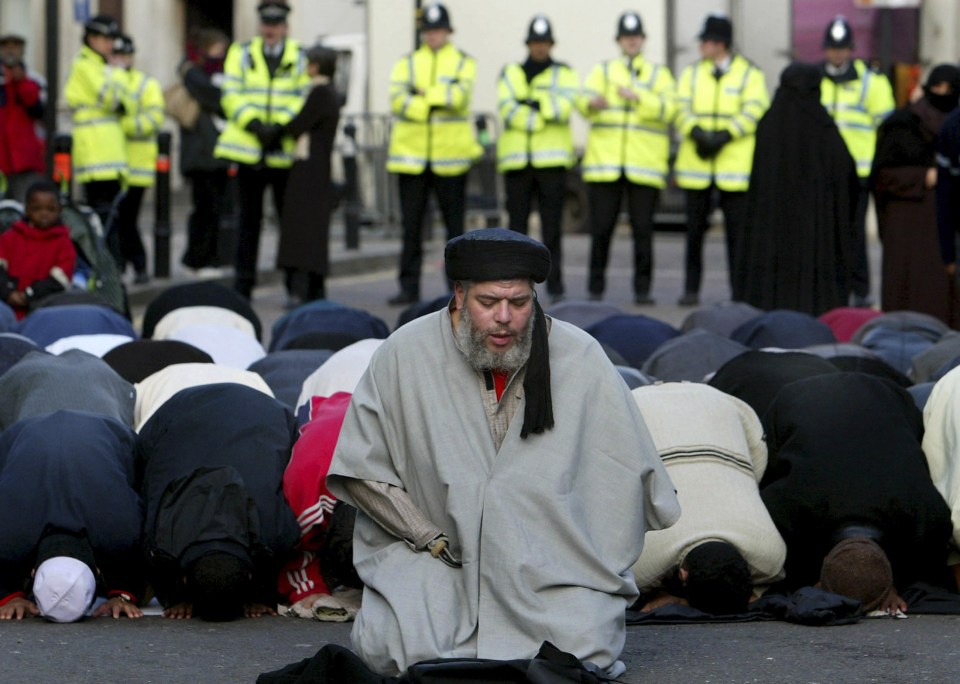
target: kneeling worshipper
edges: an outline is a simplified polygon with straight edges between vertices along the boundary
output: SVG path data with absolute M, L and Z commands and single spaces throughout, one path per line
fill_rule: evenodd
M 952 532 L 948 561 L 958 589 L 960 591 L 960 420 L 956 408 L 960 399 L 960 368 L 953 368 L 934 385 L 923 411 L 924 431 L 922 446 L 934 485 L 943 497 L 951 510 Z
M 760 494 L 787 545 L 785 588 L 790 590 L 819 583 L 822 588 L 860 601 L 863 613 L 907 611 L 908 605 L 898 594 L 917 581 L 949 589 L 952 584 L 947 568 L 947 550 L 951 535 L 950 510 L 933 483 L 921 446 L 924 422 L 909 393 L 888 380 L 863 373 L 838 372 L 799 380 L 785 385 L 762 420 L 771 461 Z
M 273 614 L 279 598 L 277 586 L 279 572 L 300 536 L 296 518 L 283 496 L 282 479 L 296 435 L 292 413 L 278 401 L 260 391 L 233 382 L 186 388 L 165 401 L 139 431 L 136 450 L 145 510 L 144 541 L 150 580 L 167 618 L 199 618 L 216 621 Z
M 134 486 L 134 434 L 131 429 L 110 418 L 79 411 L 57 411 L 18 422 L 0 435 L 0 620 L 39 615 L 56 622 L 73 622 L 89 614 L 97 597 L 106 600 L 94 609 L 92 615 L 137 618 L 143 614 L 137 604 L 144 598 L 145 582 L 140 542 L 143 517 L 141 499 Z
M 327 481 L 331 493 L 358 508 L 354 541 L 354 563 L 365 590 L 350 642 L 368 668 L 392 676 L 423 660 L 438 658 L 491 659 L 533 659 L 546 640 L 611 678 L 626 670 L 619 658 L 626 640 L 625 611 L 639 596 L 631 568 L 641 553 L 645 532 L 672 525 L 681 514 L 675 492 L 629 390 L 595 339 L 573 325 L 544 316 L 533 286 L 547 279 L 551 254 L 540 242 L 514 231 L 493 228 L 471 231 L 446 243 L 445 273 L 456 287 L 448 307 L 405 324 L 383 342 L 357 386 L 345 418 Z
M 720 615 L 741 614 L 766 586 L 782 578 L 786 547 L 760 497 L 758 484 L 767 465 L 767 450 L 759 418 L 747 404 L 707 385 L 685 382 L 652 385 L 633 390 L 634 397 L 677 492 L 682 511 L 680 519 L 668 529 L 647 532 L 643 552 L 633 568 L 641 592 L 642 610 L 650 610 L 667 603 L 684 603 L 703 612 Z
M 0 430 L 5 429 L 22 419 L 63 409 L 86 411 L 113 418 L 127 426 L 133 426 L 135 395 L 134 386 L 122 378 L 100 358 L 79 350 L 69 350 L 57 356 L 40 351 L 29 352 L 0 377 Z
M 352 564 L 352 537 L 355 509 L 336 499 L 326 486 L 326 478 L 351 395 L 341 392 L 329 397 L 314 397 L 312 403 L 312 417 L 302 428 L 283 478 L 284 495 L 297 517 L 301 536 L 294 555 L 280 574 L 279 588 L 289 605 L 285 615 L 340 622 L 353 619 L 359 609 L 362 585 Z

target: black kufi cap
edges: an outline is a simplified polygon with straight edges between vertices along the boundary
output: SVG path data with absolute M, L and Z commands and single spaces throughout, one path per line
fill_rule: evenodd
M 449 12 L 443 4 L 437 2 L 426 6 L 422 11 L 420 25 L 420 30 L 442 29 L 453 30 L 450 19 Z
M 526 42 L 547 42 L 554 43 L 554 38 L 552 32 L 552 27 L 548 19 L 543 15 L 537 15 L 532 20 L 529 26 Z
M 618 21 L 617 34 L 617 38 L 625 36 L 645 36 L 643 29 L 642 22 L 639 14 L 632 11 L 628 11 L 621 15 Z
M 728 46 L 732 44 L 733 29 L 731 20 L 726 15 L 720 14 L 710 14 L 706 18 L 698 38 L 701 40 L 708 40 L 721 42 Z
M 447 277 L 454 281 L 484 281 L 528 278 L 539 283 L 545 280 L 550 270 L 550 253 L 543 244 L 521 233 L 501 228 L 489 228 L 468 232 L 449 241 L 445 249 L 445 264 Z M 549 350 L 545 316 L 538 301 L 534 299 L 534 321 L 531 349 L 523 385 L 526 402 L 521 437 L 525 439 L 531 433 L 539 434 L 554 426 L 550 375 Z
M 119 34 L 119 24 L 113 17 L 103 14 L 99 14 L 89 19 L 84 26 L 85 33 L 113 37 Z
M 445 249 L 445 267 L 448 278 L 453 281 L 465 280 L 476 281 L 505 280 L 520 278 L 529 278 L 539 283 L 545 280 L 550 270 L 550 253 L 542 243 L 521 233 L 503 228 L 488 228 L 468 232 L 449 241 Z
M 825 31 L 823 43 L 823 48 L 854 48 L 853 31 L 850 25 L 844 16 L 838 14 L 827 27 Z
M 257 10 L 260 16 L 261 22 L 267 24 L 276 24 L 285 23 L 288 15 L 291 9 L 287 3 L 279 0 L 266 0 L 258 5 Z

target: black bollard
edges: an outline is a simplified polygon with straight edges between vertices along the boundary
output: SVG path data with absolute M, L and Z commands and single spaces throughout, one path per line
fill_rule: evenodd
M 360 249 L 360 213 L 359 186 L 357 160 L 356 126 L 352 121 L 348 121 L 344 127 L 343 131 L 345 139 L 342 149 L 343 170 L 345 182 L 344 201 L 345 245 L 348 250 Z
M 158 278 L 168 278 L 170 274 L 170 245 L 171 231 L 170 216 L 171 212 L 170 173 L 171 134 L 165 131 L 158 134 L 158 154 L 156 165 L 155 204 L 154 247 L 154 275 Z

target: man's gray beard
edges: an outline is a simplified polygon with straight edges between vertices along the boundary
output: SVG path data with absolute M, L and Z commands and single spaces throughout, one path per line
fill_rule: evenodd
M 511 373 L 524 365 L 529 357 L 532 344 L 532 333 L 536 316 L 531 315 L 527 325 L 521 333 L 515 338 L 514 343 L 506 352 L 499 353 L 490 351 L 485 344 L 487 331 L 476 331 L 473 327 L 473 320 L 465 306 L 460 312 L 460 320 L 456 330 L 456 335 L 459 345 L 471 367 L 478 371 L 494 370 Z

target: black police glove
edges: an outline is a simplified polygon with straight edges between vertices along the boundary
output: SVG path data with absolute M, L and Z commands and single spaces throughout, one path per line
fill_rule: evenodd
M 283 127 L 278 124 L 265 124 L 257 136 L 265 152 L 275 151 L 281 149 L 281 140 L 283 133 Z
M 727 130 L 713 131 L 712 138 L 712 143 L 714 150 L 714 154 L 718 153 L 722 148 L 732 140 L 732 136 Z
M 254 119 L 245 126 L 245 130 L 259 137 L 260 133 L 264 127 L 264 123 L 258 119 Z
M 524 101 L 527 106 L 539 112 L 541 106 L 539 100 L 533 99 L 528 99 Z
M 703 159 L 710 159 L 717 153 L 713 150 L 712 143 L 712 134 L 699 126 L 695 126 L 691 132 L 691 137 L 694 142 L 697 155 Z
M 115 111 L 118 116 L 122 117 L 126 115 L 126 109 L 123 103 L 121 102 L 120 104 L 119 102 Z

